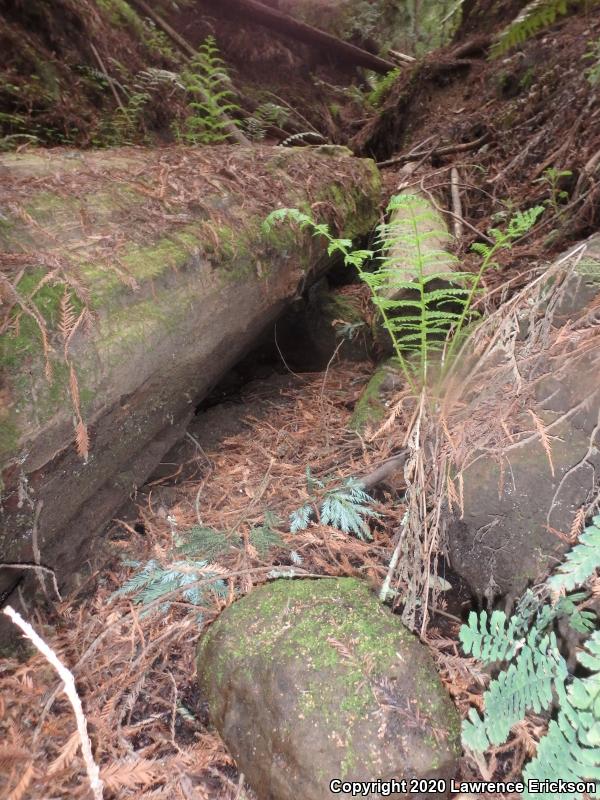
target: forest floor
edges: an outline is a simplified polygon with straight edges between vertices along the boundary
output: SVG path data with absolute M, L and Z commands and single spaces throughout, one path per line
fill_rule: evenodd
M 194 647 L 200 632 L 235 596 L 294 566 L 308 574 L 365 576 L 376 588 L 386 575 L 393 535 L 404 513 L 401 488 L 378 493 L 376 509 L 381 515 L 368 542 L 316 523 L 304 532 L 289 534 L 288 515 L 307 500 L 305 468 L 338 481 L 367 474 L 391 454 L 410 421 L 396 417 L 393 437 L 386 431 L 361 438 L 347 429 L 351 413 L 374 365 L 335 362 L 325 372 L 275 376 L 246 385 L 236 402 L 204 411 L 178 451 L 141 490 L 126 519 L 115 520 L 107 534 L 112 555 L 76 592 L 53 605 L 53 610 L 31 609 L 31 622 L 75 673 L 108 797 L 242 800 L 252 797 L 217 734 L 209 727 L 207 710 L 195 682 Z M 600 220 L 599 186 L 593 175 L 600 160 L 600 109 L 592 70 L 600 56 L 591 45 L 600 37 L 599 10 L 566 19 L 530 41 L 516 53 L 488 62 L 484 51 L 459 53 L 455 46 L 433 54 L 401 75 L 383 104 L 358 131 L 351 118 L 365 112 L 349 100 L 336 135 L 360 153 L 399 162 L 382 166 L 388 196 L 402 183 L 428 192 L 440 206 L 452 208 L 449 177 L 452 166 L 459 170 L 464 228 L 455 250 L 468 266 L 473 257 L 469 248 L 491 226 L 504 224 L 516 209 L 544 203 L 549 210 L 526 236 L 500 258 L 500 268 L 484 278 L 493 307 L 498 286 L 516 288 L 526 283 L 529 269 L 595 230 Z M 0 667 L 0 792 L 8 798 L 83 798 L 89 796 L 70 705 L 58 690 L 56 676 L 40 655 L 5 659 Z M 205 591 L 200 622 L 197 607 L 179 598 L 144 615 L 128 594 L 116 594 L 132 574 L 131 562 L 145 564 L 152 558 L 169 564 L 178 532 L 196 527 L 229 532 L 231 547 L 211 560 L 210 570 L 222 576 L 224 592 Z M 457 633 L 465 599 L 458 584 L 443 616 L 433 615 L 426 637 L 444 682 L 462 714 L 480 703 L 487 676 L 459 652 Z M 462 759 L 460 776 L 502 780 L 519 776 L 524 760 L 533 753 L 540 724 L 534 716 L 515 728 L 508 743 L 492 751 L 485 763 Z M 267 544 L 252 542 L 251 532 L 263 523 L 266 509 L 278 517 Z M 400 171 L 404 163 L 418 164 L 410 177 Z
M 376 591 L 385 577 L 389 559 L 389 543 L 405 511 L 400 491 L 386 490 L 378 493 L 375 509 L 381 515 L 373 529 L 373 539 L 364 541 L 317 522 L 299 533 L 289 534 L 288 515 L 307 501 L 305 474 L 308 465 L 315 474 L 341 480 L 368 474 L 390 455 L 390 437 L 374 432 L 368 442 L 347 429 L 352 409 L 370 376 L 370 364 L 335 364 L 323 373 L 279 374 L 247 384 L 236 401 L 215 406 L 199 415 L 186 440 L 162 465 L 158 474 L 140 492 L 131 520 L 115 520 L 108 533 L 112 555 L 76 592 L 55 605 L 52 615 L 32 610 L 32 623 L 67 664 L 73 665 L 108 797 L 128 796 L 134 798 L 252 798 L 210 722 L 195 680 L 194 645 L 200 633 L 236 595 L 292 568 L 308 574 L 364 577 Z M 31 652 L 29 657 L 3 661 L 0 763 L 11 766 L 3 785 L 7 797 L 86 797 L 89 792 L 77 753 L 78 738 L 70 705 L 58 692 L 56 677 L 41 655 Z M 167 564 L 175 554 L 174 541 L 178 533 L 208 528 L 225 532 L 232 544 L 211 560 L 210 573 L 222 574 L 226 592 L 206 591 L 201 608 L 177 597 L 166 611 L 163 604 L 147 612 L 136 608 L 134 595 L 118 594 L 131 574 L 131 562 L 146 564 L 151 558 Z M 487 679 L 473 660 L 461 656 L 456 642 L 462 603 L 469 603 L 457 582 L 450 610 L 442 600 L 442 616 L 434 615 L 426 636 L 445 684 L 464 715 L 474 701 L 478 704 Z M 527 751 L 529 729 L 525 726 L 498 755 L 494 777 L 513 777 Z M 253 542 L 252 531 L 263 523 L 266 510 L 276 518 L 269 540 Z M 477 766 L 463 759 L 461 777 L 476 777 Z

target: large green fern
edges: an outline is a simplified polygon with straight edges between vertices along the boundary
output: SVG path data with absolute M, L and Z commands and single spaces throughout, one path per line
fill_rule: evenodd
M 523 43 L 544 28 L 553 24 L 559 16 L 565 15 L 570 7 L 589 6 L 597 4 L 598 0 L 532 0 L 519 14 L 500 34 L 491 51 L 492 56 L 500 56 L 518 45 Z
M 225 63 L 219 54 L 215 39 L 211 34 L 200 47 L 197 54 L 190 62 L 188 67 L 181 75 L 181 80 L 189 97 L 189 113 L 179 134 L 184 141 L 191 144 L 214 144 L 228 140 L 228 128 L 232 122 L 226 117 L 232 112 L 239 111 L 239 106 L 233 101 L 235 96 L 231 80 Z
M 529 229 L 544 210 L 541 206 L 517 213 L 503 230 L 493 228 L 489 232 L 493 244 L 477 244 L 472 247 L 481 257 L 481 267 L 476 274 L 450 269 L 454 257 L 438 245 L 449 238 L 433 209 L 425 199 L 412 193 L 402 193 L 391 198 L 386 210 L 389 220 L 378 226 L 375 249 L 353 249 L 351 239 L 333 237 L 327 224 L 317 222 L 309 215 L 295 208 L 278 209 L 270 213 L 263 224 L 263 229 L 269 234 L 274 224 L 288 220 L 328 240 L 328 255 L 340 253 L 346 265 L 356 268 L 361 280 L 369 286 L 372 302 L 380 314 L 383 326 L 389 335 L 399 364 L 412 387 L 425 382 L 433 354 L 445 347 L 451 332 L 453 337 L 446 360 L 447 365 L 461 338 L 461 333 L 472 312 L 473 301 L 480 287 L 482 277 L 486 270 L 495 266 L 495 256 Z
M 564 617 L 579 631 L 590 631 L 598 623 L 592 613 L 577 607 L 586 597 L 586 593 L 557 597 L 556 593 L 571 589 L 585 582 L 600 565 L 600 516 L 596 516 L 581 536 L 579 544 L 568 553 L 557 574 L 547 580 L 542 592 L 555 596 L 554 603 L 542 602 L 530 591 L 524 595 L 509 621 L 502 611 L 494 611 L 489 619 L 487 613 L 471 614 L 467 625 L 463 625 L 459 635 L 465 651 L 485 663 L 508 662 L 508 667 L 500 671 L 484 695 L 485 712 L 482 718 L 473 708 L 463 723 L 463 744 L 478 753 L 506 741 L 513 725 L 524 718 L 528 711 L 539 712 L 550 708 L 556 699 L 558 704 L 558 716 L 550 722 L 547 734 L 542 738 L 536 755 L 523 772 L 525 780 L 554 780 L 558 777 L 572 782 L 595 781 L 598 788 L 590 796 L 600 797 L 600 631 L 596 630 L 587 641 L 586 650 L 578 655 L 579 662 L 592 674 L 583 678 L 571 678 L 552 629 L 556 618 Z M 524 797 L 548 798 L 556 796 L 556 792 L 541 793 L 525 790 Z M 559 795 L 570 800 L 582 797 L 582 791 L 573 791 Z

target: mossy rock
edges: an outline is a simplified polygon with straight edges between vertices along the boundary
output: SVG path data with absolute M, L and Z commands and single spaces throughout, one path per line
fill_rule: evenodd
M 399 778 L 449 778 L 454 775 L 460 750 L 459 717 L 440 680 L 427 648 L 379 601 L 363 581 L 346 578 L 315 580 L 281 580 L 259 587 L 224 611 L 200 642 L 197 659 L 199 682 L 209 704 L 211 718 L 258 797 L 273 800 L 322 800 L 328 796 L 331 779 L 360 780 Z
M 400 369 L 394 359 L 389 359 L 378 366 L 376 370 L 367 384 L 355 406 L 349 425 L 350 429 L 361 433 L 383 421 L 387 411 L 386 400 L 400 384 L 403 379 Z

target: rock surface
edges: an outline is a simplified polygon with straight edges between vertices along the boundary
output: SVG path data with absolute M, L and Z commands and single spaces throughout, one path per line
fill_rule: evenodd
M 376 221 L 380 180 L 373 162 L 351 158 L 348 150 L 333 147 L 296 149 L 222 146 L 207 148 L 124 149 L 98 152 L 38 151 L 0 156 L 0 251 L 5 279 L 0 288 L 4 303 L 0 341 L 0 467 L 1 483 L 0 561 L 36 561 L 56 569 L 62 583 L 87 559 L 93 537 L 182 435 L 198 403 L 269 325 L 302 286 L 326 266 L 323 244 L 284 225 L 266 238 L 260 227 L 265 215 L 279 205 L 334 207 L 345 236 L 367 232 Z M 74 421 L 86 425 L 90 438 L 88 458 L 82 458 L 74 446 Z M 19 573 L 0 570 L 0 593 L 9 590 Z
M 460 751 L 459 718 L 440 681 L 428 651 L 372 593 L 366 584 L 354 579 L 325 579 L 321 580 L 280 580 L 254 590 L 225 610 L 199 643 L 197 664 L 200 685 L 207 698 L 213 722 L 260 800 L 321 800 L 330 796 L 329 783 L 332 779 L 357 780 L 421 777 L 452 778 Z
M 547 431 L 552 465 L 539 435 L 534 434 L 503 449 L 503 463 L 493 454 L 481 453 L 464 473 L 464 514 L 453 518 L 449 527 L 449 555 L 452 567 L 466 580 L 473 592 L 481 598 L 507 595 L 511 599 L 518 597 L 527 586 L 542 581 L 570 547 L 567 537 L 581 508 L 598 496 L 600 489 L 600 344 L 597 336 L 577 346 L 577 330 L 585 332 L 598 325 L 598 300 L 600 296 L 600 237 L 596 236 L 585 243 L 585 251 L 575 271 L 566 279 L 561 296 L 553 305 L 551 318 L 542 305 L 541 313 L 557 328 L 568 323 L 572 332 L 561 333 L 567 348 L 559 355 L 543 354 L 534 361 L 531 357 L 522 364 L 529 369 L 533 363 L 533 393 L 525 409 L 514 386 L 505 386 L 504 391 L 512 392 L 522 408 L 516 421 L 521 430 L 531 430 L 533 411 Z M 521 334 L 525 336 L 530 324 L 530 317 L 523 317 Z M 535 325 L 543 324 L 539 316 Z M 485 413 L 474 409 L 474 415 Z

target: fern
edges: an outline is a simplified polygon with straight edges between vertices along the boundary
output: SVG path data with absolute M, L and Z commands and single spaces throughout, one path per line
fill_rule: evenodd
M 556 698 L 558 709 L 557 717 L 550 722 L 547 733 L 541 740 L 535 757 L 524 770 L 524 780 L 554 780 L 558 777 L 574 783 L 590 781 L 587 794 L 600 798 L 600 631 L 595 630 L 587 640 L 586 650 L 578 654 L 579 661 L 591 674 L 583 678 L 571 678 L 551 628 L 558 617 L 565 617 L 577 631 L 588 632 L 598 625 L 594 614 L 577 607 L 587 596 L 584 592 L 561 597 L 553 604 L 540 602 L 544 594 L 564 592 L 584 583 L 600 565 L 600 516 L 596 516 L 580 537 L 579 544 L 568 553 L 557 574 L 549 577 L 538 596 L 529 590 L 523 597 L 509 621 L 501 611 L 494 611 L 489 621 L 486 612 L 470 615 L 468 624 L 461 627 L 460 637 L 464 650 L 488 664 L 494 661 L 509 661 L 508 667 L 498 674 L 484 694 L 485 712 L 483 718 L 472 708 L 463 724 L 462 733 L 464 745 L 480 753 L 492 745 L 498 745 L 507 740 L 512 726 L 532 710 L 538 713 L 551 708 Z M 548 798 L 557 796 L 555 792 L 530 792 L 526 789 L 524 797 Z M 580 798 L 583 792 L 575 786 L 574 790 L 561 793 L 562 798 Z
M 263 525 L 254 527 L 250 532 L 249 537 L 249 542 L 256 550 L 260 558 L 265 558 L 271 549 L 285 547 L 285 543 L 276 529 L 280 522 L 277 516 L 268 511 L 265 514 Z
M 315 478 L 308 467 L 306 471 L 307 488 L 312 500 L 294 511 L 290 515 L 290 531 L 294 533 L 307 529 L 315 511 L 319 508 L 319 518 L 322 523 L 336 528 L 345 533 L 353 534 L 364 540 L 372 538 L 367 520 L 371 518 L 378 518 L 379 514 L 370 507 L 373 500 L 355 479 L 348 479 L 343 486 L 327 490 L 324 482 Z
M 591 674 L 584 678 L 575 678 L 567 688 L 561 683 L 557 688 L 560 704 L 560 709 L 557 719 L 550 722 L 547 734 L 540 742 L 535 759 L 523 770 L 525 782 L 535 779 L 542 781 L 560 777 L 574 782 L 593 779 L 596 783 L 596 789 L 587 793 L 594 797 L 600 797 L 600 631 L 595 631 L 587 641 L 585 650 L 578 655 L 578 660 Z M 581 792 L 568 792 L 560 795 L 568 800 L 581 797 Z M 535 793 L 536 798 L 552 798 L 556 793 Z M 524 798 L 535 796 L 526 790 Z
M 559 652 L 555 635 L 551 633 L 539 639 L 539 631 L 534 627 L 521 645 L 518 655 L 505 671 L 501 671 L 484 694 L 485 714 L 483 718 L 473 711 L 463 725 L 462 734 L 464 743 L 475 750 L 484 750 L 491 745 L 499 745 L 506 740 L 513 725 L 524 718 L 529 709 L 538 713 L 543 709 L 549 707 L 552 701 L 552 690 L 555 680 L 566 678 L 567 672 L 566 664 Z
M 239 106 L 233 102 L 235 95 L 232 89 L 232 83 L 225 64 L 219 53 L 215 39 L 211 34 L 200 47 L 197 54 L 190 62 L 188 68 L 181 74 L 181 80 L 188 94 L 192 98 L 189 103 L 190 115 L 185 119 L 184 128 L 180 135 L 183 140 L 191 144 L 213 144 L 226 141 L 228 137 L 227 128 L 230 122 L 224 115 L 239 111 Z
M 192 557 L 211 561 L 228 551 L 233 547 L 239 547 L 241 543 L 240 537 L 198 525 L 186 532 L 184 540 L 180 534 L 176 540 L 176 550 L 179 555 Z
M 557 573 L 549 578 L 548 583 L 553 592 L 569 591 L 584 583 L 600 565 L 600 515 L 594 517 L 591 523 L 580 536 L 578 544 L 566 554 L 565 560 L 560 566 Z
M 476 244 L 473 249 L 482 257 L 481 265 L 477 274 L 450 270 L 447 265 L 453 259 L 446 251 L 425 246 L 430 239 L 441 241 L 448 237 L 447 231 L 436 229 L 437 217 L 423 198 L 407 192 L 391 198 L 386 211 L 397 221 L 383 223 L 378 228 L 377 250 L 353 249 L 351 240 L 332 236 L 327 224 L 315 222 L 311 216 L 297 209 L 285 208 L 271 212 L 262 226 L 268 234 L 274 225 L 288 220 L 326 239 L 328 255 L 341 254 L 346 265 L 355 267 L 362 281 L 369 286 L 372 302 L 379 312 L 383 326 L 390 336 L 397 359 L 410 384 L 415 388 L 415 377 L 423 384 L 433 353 L 442 349 L 449 334 L 455 334 L 448 353 L 447 364 L 454 352 L 485 271 L 495 265 L 495 255 L 529 229 L 544 209 L 540 206 L 515 215 L 504 230 L 494 228 L 489 231 L 493 244 Z M 374 258 L 380 263 L 378 269 L 370 270 L 367 263 Z M 416 276 L 409 280 L 409 273 Z
M 288 120 L 290 113 L 288 110 L 277 104 L 271 102 L 267 102 L 262 104 L 254 111 L 253 115 L 244 121 L 244 127 L 249 137 L 252 141 L 259 141 L 265 138 L 268 127 L 272 125 L 282 126 Z
M 391 70 L 382 76 L 375 76 L 373 89 L 367 94 L 366 101 L 372 108 L 379 108 L 389 93 L 392 87 L 401 74 L 401 69 L 398 67 Z
M 326 143 L 327 139 L 321 134 L 315 131 L 305 131 L 291 135 L 281 142 L 279 146 L 285 147 L 292 146 L 297 146 L 306 143 L 306 139 L 317 139 L 318 143 Z
M 570 7 L 577 7 L 585 4 L 589 7 L 597 4 L 598 0 L 532 0 L 520 13 L 500 34 L 491 52 L 493 58 L 502 55 L 518 45 L 522 44 L 541 30 L 553 24 L 559 16 L 565 15 Z
M 471 655 L 485 664 L 508 660 L 516 653 L 517 643 L 513 640 L 520 619 L 516 616 L 511 619 L 510 624 L 506 627 L 507 619 L 504 612 L 497 610 L 492 613 L 488 626 L 487 612 L 483 611 L 479 616 L 474 612 L 470 613 L 467 625 L 462 626 L 459 633 L 459 637 L 466 654 Z

